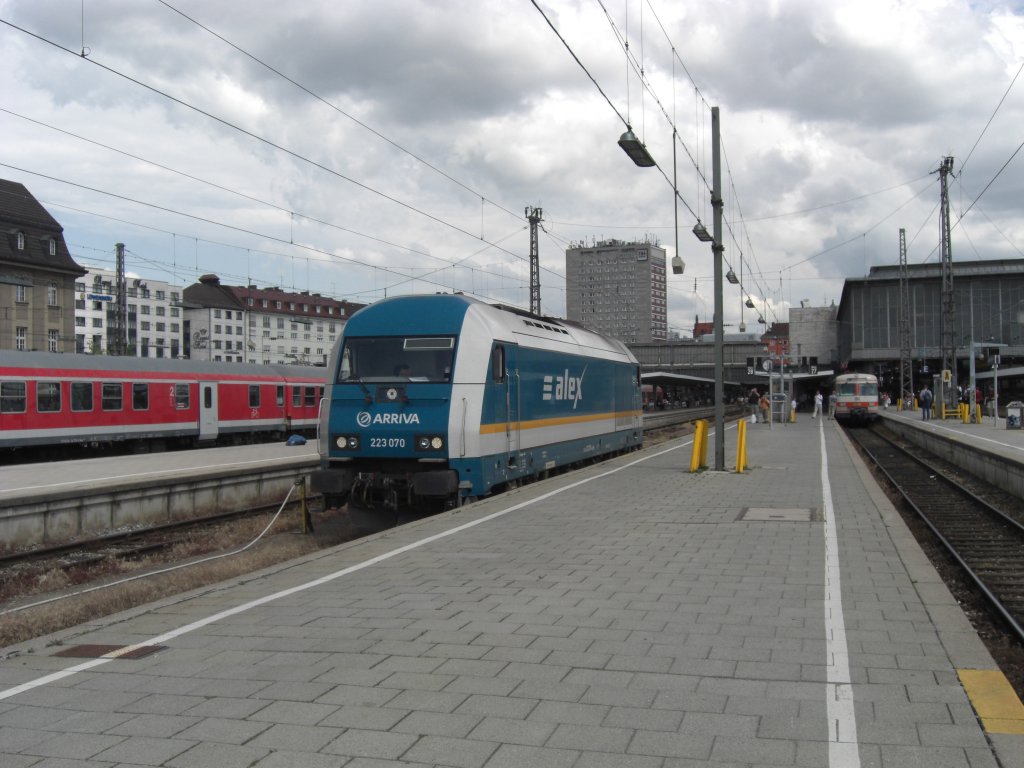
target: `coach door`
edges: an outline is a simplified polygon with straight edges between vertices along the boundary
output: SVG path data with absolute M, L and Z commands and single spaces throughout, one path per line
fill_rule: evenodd
M 212 440 L 218 437 L 217 397 L 218 391 L 216 382 L 199 381 L 199 440 Z

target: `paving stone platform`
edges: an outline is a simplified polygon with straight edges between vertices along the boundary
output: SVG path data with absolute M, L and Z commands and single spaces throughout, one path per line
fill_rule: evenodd
M 802 416 L 796 424 L 747 427 L 749 470 L 689 474 L 690 447 L 685 441 L 663 444 L 272 569 L 3 650 L 0 666 L 0 765 L 9 768 L 253 766 L 259 768 L 431 766 L 462 768 L 757 766 L 1024 767 L 1024 735 L 985 732 L 958 678 L 958 670 L 995 668 L 976 633 L 835 425 Z M 133 658 L 76 659 L 54 654 L 84 644 L 148 647 Z M 736 425 L 726 435 L 728 465 L 735 464 Z

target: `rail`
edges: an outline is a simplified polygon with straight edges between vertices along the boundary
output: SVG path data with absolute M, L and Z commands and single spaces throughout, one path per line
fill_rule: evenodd
M 916 514 L 928 527 L 994 609 L 1005 621 L 1017 638 L 1024 640 L 1024 525 L 965 487 L 936 464 L 912 453 L 875 430 L 860 429 L 847 432 L 883 473 Z

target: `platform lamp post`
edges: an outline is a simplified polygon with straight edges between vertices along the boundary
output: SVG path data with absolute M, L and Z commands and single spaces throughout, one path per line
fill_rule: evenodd
M 715 322 L 714 331 L 715 393 L 715 470 L 724 471 L 725 462 L 724 371 L 724 333 L 723 280 L 722 267 L 724 247 L 722 243 L 722 211 L 723 203 L 721 195 L 720 128 L 719 107 L 711 107 L 712 121 L 712 173 L 713 177 L 711 202 L 713 210 L 713 234 L 714 292 Z

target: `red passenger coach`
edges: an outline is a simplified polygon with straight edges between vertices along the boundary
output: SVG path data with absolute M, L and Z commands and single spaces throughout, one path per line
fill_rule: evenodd
M 169 446 L 185 447 L 203 442 L 251 442 L 261 439 L 280 438 L 291 432 L 314 432 L 325 380 L 323 367 L 264 365 L 121 357 L 4 351 L 0 353 L 0 449 L 23 449 L 45 446 L 102 445 L 131 442 L 155 451 Z

